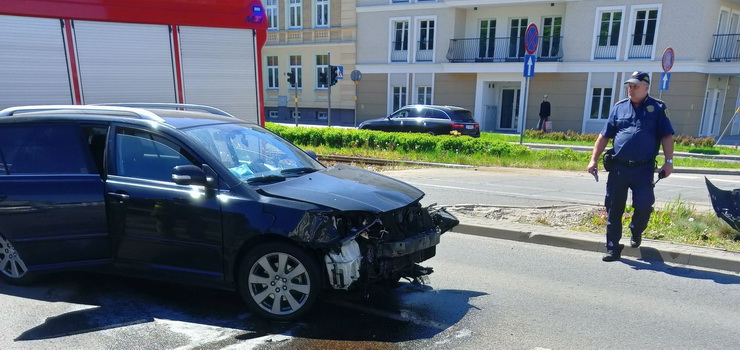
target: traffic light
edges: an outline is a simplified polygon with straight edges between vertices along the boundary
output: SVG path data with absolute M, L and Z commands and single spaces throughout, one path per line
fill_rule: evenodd
M 331 65 L 330 64 L 329 69 L 331 75 L 330 80 L 330 85 L 332 86 L 336 84 L 337 82 L 338 70 L 340 69 L 336 66 Z
M 295 73 L 291 71 L 287 73 L 288 78 L 287 79 L 288 83 L 292 86 L 290 87 L 295 87 L 296 85 Z
M 326 72 L 322 72 L 320 73 L 319 74 L 319 85 L 323 86 L 327 86 L 327 74 Z

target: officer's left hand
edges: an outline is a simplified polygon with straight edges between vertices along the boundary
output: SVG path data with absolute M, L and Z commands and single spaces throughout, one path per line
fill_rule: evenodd
M 673 170 L 673 164 L 671 163 L 664 163 L 662 167 L 660 169 L 661 172 L 664 172 L 664 176 L 662 177 L 666 178 L 669 177 Z

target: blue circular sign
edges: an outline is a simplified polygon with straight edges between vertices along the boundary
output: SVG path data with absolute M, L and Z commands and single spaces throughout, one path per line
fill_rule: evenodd
M 669 47 L 665 49 L 665 50 L 662 57 L 662 68 L 664 72 L 669 72 L 672 67 L 674 63 L 675 59 L 675 53 L 673 49 Z
M 525 34 L 525 44 L 526 50 L 528 54 L 535 54 L 536 50 L 537 50 L 539 38 L 537 26 L 532 22 L 527 28 Z

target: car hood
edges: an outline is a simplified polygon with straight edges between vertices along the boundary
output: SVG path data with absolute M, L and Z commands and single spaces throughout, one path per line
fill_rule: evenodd
M 410 185 L 392 178 L 359 168 L 345 165 L 338 165 L 320 171 L 284 181 L 261 186 L 260 190 L 263 194 L 308 202 L 344 211 L 355 211 L 385 212 L 405 206 L 421 199 L 425 195 L 422 191 Z

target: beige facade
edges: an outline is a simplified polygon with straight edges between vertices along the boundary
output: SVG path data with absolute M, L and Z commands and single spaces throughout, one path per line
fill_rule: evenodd
M 296 121 L 294 111 L 300 112 L 298 122 L 311 124 L 354 125 L 354 105 L 355 85 L 350 78 L 350 72 L 355 69 L 356 55 L 356 16 L 354 0 L 304 0 L 293 2 L 289 0 L 262 0 L 271 25 L 268 31 L 268 39 L 263 51 L 263 84 L 265 100 L 266 122 L 289 122 Z M 319 83 L 320 74 L 328 72 L 328 65 L 342 66 L 346 75 L 331 87 Z M 296 72 L 299 86 L 293 89 L 287 81 L 289 72 Z
M 420 92 L 431 87 L 432 103 L 460 105 L 472 109 L 483 130 L 495 132 L 517 132 L 521 131 L 520 115 L 526 114 L 526 128 L 536 125 L 541 97 L 547 93 L 552 104 L 552 117 L 554 130 L 595 133 L 601 130 L 608 114 L 609 107 L 626 96 L 622 83 L 631 72 L 638 70 L 649 72 L 652 80 L 651 95 L 666 101 L 676 133 L 692 136 L 712 136 L 740 134 L 740 117 L 732 118 L 737 105 L 740 80 L 740 6 L 740 1 L 697 0 L 575 0 L 553 1 L 438 0 L 356 0 L 357 38 L 357 69 L 363 72 L 363 80 L 358 87 L 357 122 L 391 113 L 398 104 L 398 96 L 404 97 L 406 103 L 418 103 Z M 533 78 L 525 78 L 523 31 L 531 22 L 540 30 Z M 668 80 L 661 80 L 663 51 L 669 46 L 675 51 L 675 60 Z

